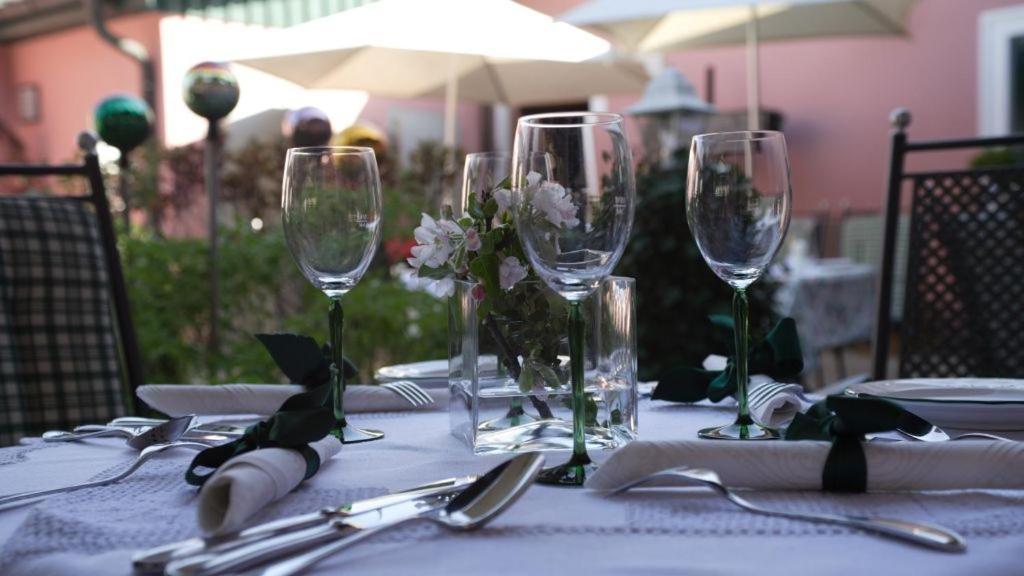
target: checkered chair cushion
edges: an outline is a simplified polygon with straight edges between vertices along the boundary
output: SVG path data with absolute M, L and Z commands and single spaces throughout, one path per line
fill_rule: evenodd
M 0 199 L 0 445 L 14 443 L 22 435 L 37 435 L 48 429 L 67 429 L 84 422 L 104 422 L 127 412 L 128 405 L 111 302 L 109 281 L 94 213 L 86 203 L 70 199 L 21 197 Z

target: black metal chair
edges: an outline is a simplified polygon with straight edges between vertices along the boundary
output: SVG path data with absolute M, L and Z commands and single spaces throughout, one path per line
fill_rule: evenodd
M 143 380 L 141 362 L 107 197 L 95 149 L 96 136 L 82 132 L 78 143 L 85 153 L 82 164 L 48 165 L 0 165 L 0 177 L 66 177 L 86 179 L 90 193 L 80 196 L 19 195 L 0 197 L 0 445 L 15 441 L 19 435 L 37 434 L 48 428 L 72 426 L 85 421 L 101 421 L 142 408 L 134 393 Z
M 891 335 L 893 331 L 892 306 L 898 222 L 903 187 L 912 189 L 905 297 L 900 328 L 899 377 L 1024 377 L 1024 167 L 1024 163 L 927 172 L 906 172 L 905 160 L 910 153 L 1019 146 L 1024 144 L 1024 135 L 986 138 L 909 142 L 905 131 L 911 119 L 908 111 L 899 108 L 890 115 L 893 126 L 877 316 L 873 345 L 873 379 L 886 379 Z

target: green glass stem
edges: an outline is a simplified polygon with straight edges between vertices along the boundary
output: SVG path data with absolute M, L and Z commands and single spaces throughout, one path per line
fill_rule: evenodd
M 344 404 L 345 379 L 343 353 L 343 334 L 344 314 L 340 298 L 332 298 L 329 312 L 330 326 L 332 389 L 332 405 L 335 418 L 339 424 L 335 432 L 340 432 L 347 424 L 345 417 Z
M 584 393 L 584 322 L 580 301 L 574 301 L 570 303 L 569 316 L 569 339 L 573 418 L 573 459 L 583 463 L 590 463 L 586 450 L 585 435 L 586 411 L 586 403 Z
M 736 289 L 734 294 L 733 305 L 736 358 L 734 369 L 736 380 L 736 397 L 738 404 L 738 412 L 736 424 L 743 425 L 752 425 L 753 421 L 749 413 L 748 392 L 749 377 L 748 372 L 748 354 L 749 304 L 745 289 Z
M 584 321 L 580 301 L 571 301 L 569 311 L 569 342 L 571 375 L 573 420 L 572 424 L 573 436 L 573 452 L 568 462 L 542 471 L 537 481 L 543 484 L 580 487 L 584 484 L 587 476 L 597 469 L 587 454 L 585 430 L 586 418 L 586 406 L 584 372 Z

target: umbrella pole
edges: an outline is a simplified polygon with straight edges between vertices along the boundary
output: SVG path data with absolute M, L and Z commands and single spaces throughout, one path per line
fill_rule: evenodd
M 758 24 L 758 18 L 756 5 L 750 4 L 750 18 L 747 24 L 747 77 L 748 99 L 748 130 L 760 130 L 759 55 Z
M 444 126 L 443 136 L 444 154 L 443 185 L 441 206 L 454 206 L 455 198 L 454 190 L 455 156 L 457 113 L 457 94 L 458 90 L 457 65 L 457 56 L 453 56 L 450 60 L 450 64 L 445 87 Z

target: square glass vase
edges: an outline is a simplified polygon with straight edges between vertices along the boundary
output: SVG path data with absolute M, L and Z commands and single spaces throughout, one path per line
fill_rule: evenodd
M 556 332 L 555 342 L 548 341 L 548 357 L 555 356 L 551 349 L 557 347 L 557 356 L 537 368 L 537 338 L 518 323 L 494 313 L 482 319 L 478 317 L 476 300 L 471 296 L 472 282 L 458 282 L 449 303 L 449 355 L 450 431 L 479 454 L 508 453 L 547 450 L 568 450 L 572 448 L 572 400 L 566 327 L 568 303 L 546 288 L 551 320 L 545 325 Z M 587 403 L 585 433 L 589 451 L 619 447 L 637 437 L 637 370 L 635 280 L 623 277 L 610 277 L 582 304 L 586 326 L 584 349 L 585 395 Z

